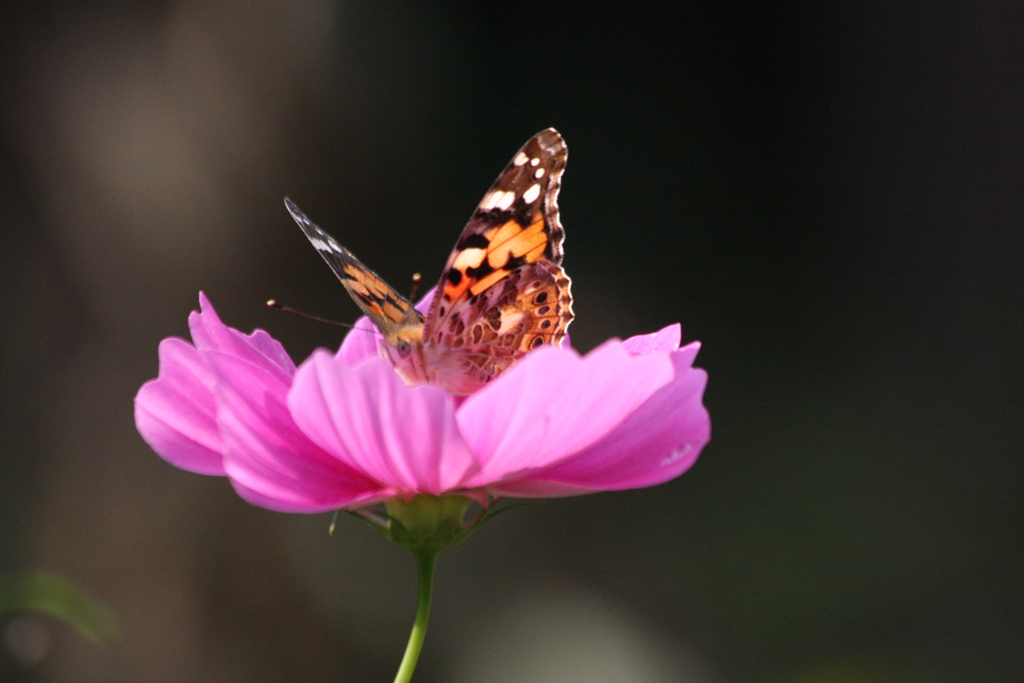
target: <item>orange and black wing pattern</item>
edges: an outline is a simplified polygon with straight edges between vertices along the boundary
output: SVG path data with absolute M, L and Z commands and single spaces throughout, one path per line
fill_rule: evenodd
M 290 214 L 344 286 L 360 309 L 366 314 L 392 344 L 398 333 L 411 327 L 422 327 L 424 318 L 408 300 L 396 291 L 333 238 L 314 223 L 287 197 L 284 201 Z
M 424 344 L 437 349 L 456 349 L 463 355 L 487 354 L 487 346 L 494 347 L 490 354 L 501 357 L 486 373 L 499 372 L 521 354 L 541 344 L 559 344 L 572 317 L 570 281 L 561 268 L 564 234 L 556 201 L 567 156 L 566 145 L 558 132 L 549 128 L 535 135 L 517 152 L 476 208 L 447 262 L 425 323 Z M 477 365 L 486 361 L 471 361 Z

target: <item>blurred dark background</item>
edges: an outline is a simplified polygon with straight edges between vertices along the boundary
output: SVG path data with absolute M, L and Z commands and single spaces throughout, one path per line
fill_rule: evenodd
M 654 489 L 555 501 L 511 512 L 441 559 L 435 610 L 418 682 L 539 681 L 850 683 L 1024 680 L 1024 507 L 1021 503 L 1024 253 L 1024 3 L 810 2 L 647 4 L 352 2 L 20 2 L 0 9 L 0 290 L 3 300 L 0 370 L 0 571 L 45 568 L 77 581 L 120 614 L 123 640 L 100 649 L 57 620 L 31 616 L 0 621 L 0 679 L 29 681 L 391 681 L 412 620 L 416 592 L 413 559 L 348 517 L 328 539 L 329 516 L 287 516 L 249 507 L 224 480 L 179 472 L 152 454 L 133 429 L 132 397 L 156 372 L 159 339 L 187 333 L 186 318 L 204 289 L 228 325 L 268 329 L 299 361 L 317 346 L 337 346 L 339 330 L 263 308 L 267 297 L 348 321 L 357 311 L 282 207 L 285 194 L 396 286 L 420 270 L 432 282 L 476 202 L 517 148 L 542 127 L 557 126 L 571 148 L 560 201 L 577 314 L 571 333 L 578 348 L 682 321 L 685 340 L 701 339 L 714 439 L 686 476 Z

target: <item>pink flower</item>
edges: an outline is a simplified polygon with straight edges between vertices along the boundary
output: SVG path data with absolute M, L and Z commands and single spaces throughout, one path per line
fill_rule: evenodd
M 499 377 L 469 397 L 454 397 L 432 386 L 408 386 L 376 351 L 379 333 L 363 318 L 334 355 L 320 348 L 297 368 L 280 344 L 260 329 L 248 336 L 223 324 L 204 295 L 200 295 L 201 311 L 188 319 L 194 343 L 170 337 L 159 344 L 160 376 L 142 386 L 135 400 L 135 422 L 144 439 L 163 458 L 179 468 L 204 474 L 227 476 L 240 496 L 258 506 L 281 511 L 312 513 L 343 508 L 356 509 L 395 499 L 456 494 L 486 502 L 489 497 L 553 497 L 655 485 L 679 476 L 691 466 L 710 437 L 710 420 L 702 401 L 707 373 L 691 366 L 700 345 L 695 342 L 681 348 L 679 325 L 622 341 L 612 339 L 584 356 L 569 348 L 543 347 L 528 354 Z

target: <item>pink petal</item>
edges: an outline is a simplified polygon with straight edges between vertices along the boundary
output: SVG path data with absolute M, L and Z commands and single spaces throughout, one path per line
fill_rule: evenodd
M 681 340 L 681 326 L 676 322 L 654 333 L 630 337 L 623 342 L 623 346 L 630 355 L 645 355 L 657 352 L 672 352 L 678 350 Z
M 703 370 L 691 367 L 700 344 L 696 342 L 671 355 L 676 374 L 674 379 L 647 400 L 615 430 L 596 443 L 561 463 L 546 469 L 528 474 L 525 478 L 496 487 L 493 491 L 502 495 L 548 497 L 580 494 L 590 491 L 638 488 L 659 484 L 679 476 L 692 465 L 710 438 L 710 418 L 702 403 L 702 398 L 707 376 Z
M 415 305 L 416 310 L 424 314 L 428 312 L 432 304 L 432 302 L 437 290 L 437 284 L 433 287 L 424 294 L 424 295 Z
M 218 350 L 233 354 L 253 364 L 268 369 L 284 379 L 294 373 L 294 366 L 281 345 L 264 332 L 258 331 L 248 336 L 224 325 L 204 294 L 200 293 L 201 313 L 190 314 L 190 326 L 196 347 L 180 339 L 165 339 L 160 346 L 160 373 L 158 378 L 144 385 L 136 396 L 136 423 L 141 435 L 158 454 L 172 464 L 186 470 L 209 475 L 224 475 L 221 440 L 216 423 L 216 413 L 213 389 L 215 378 L 205 360 L 206 351 Z
M 216 394 L 218 423 L 224 440 L 225 470 L 239 494 L 253 504 L 279 511 L 311 513 L 368 503 L 388 496 L 388 492 L 376 482 L 318 447 L 299 430 L 292 419 L 286 403 L 288 385 L 276 373 L 224 353 L 210 352 L 207 358 L 217 374 Z
M 143 385 L 135 399 L 135 420 L 138 431 L 155 452 L 174 466 L 193 472 L 210 475 L 224 475 L 221 438 L 216 423 L 216 408 L 212 388 L 214 380 L 212 372 L 206 366 L 202 354 L 184 340 L 176 338 L 167 338 L 159 345 L 160 377 Z
M 196 347 L 201 351 L 220 351 L 234 356 L 275 373 L 283 378 L 292 376 L 295 371 L 295 365 L 281 344 L 263 330 L 256 330 L 250 335 L 246 335 L 235 329 L 223 324 L 205 294 L 200 293 L 201 313 L 193 312 L 189 318 L 190 332 Z
M 407 386 L 384 359 L 370 359 L 355 368 L 318 350 L 299 368 L 287 403 L 299 427 L 320 446 L 390 487 L 404 492 L 438 495 L 461 486 L 468 474 L 475 469 L 475 462 L 458 432 L 454 416 L 454 401 L 443 392 L 431 386 Z
M 379 345 L 383 340 L 383 336 L 368 317 L 364 316 L 359 318 L 345 337 L 336 355 L 339 360 L 347 365 L 354 366 L 373 358 L 379 357 Z
M 470 482 L 473 487 L 487 487 L 533 469 L 548 467 L 589 446 L 613 430 L 656 391 L 672 380 L 674 372 L 667 354 L 629 356 L 621 341 L 611 340 L 582 358 L 573 350 L 554 347 L 544 347 L 530 353 L 504 374 L 467 399 L 459 408 L 457 418 L 461 432 L 482 466 L 482 472 Z

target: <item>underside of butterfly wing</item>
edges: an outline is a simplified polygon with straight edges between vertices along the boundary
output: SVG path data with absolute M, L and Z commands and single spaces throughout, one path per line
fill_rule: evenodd
M 413 304 L 395 290 L 332 237 L 316 225 L 287 198 L 285 204 L 293 218 L 344 286 L 354 301 L 381 331 L 388 343 L 394 346 L 401 340 L 418 341 L 422 334 L 423 316 L 414 308 Z
M 470 297 L 457 313 L 448 317 L 444 329 L 435 329 L 425 341 L 423 352 L 425 369 L 437 382 L 458 393 L 470 393 L 498 375 L 529 350 L 545 344 L 560 344 L 572 316 L 569 280 L 558 267 L 546 262 L 540 262 L 515 270 L 498 284 Z

